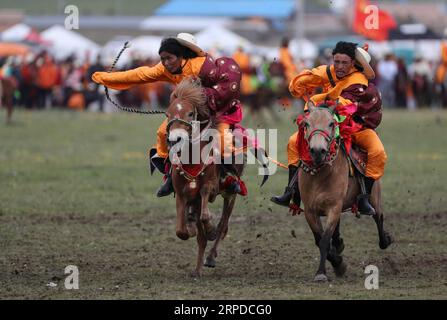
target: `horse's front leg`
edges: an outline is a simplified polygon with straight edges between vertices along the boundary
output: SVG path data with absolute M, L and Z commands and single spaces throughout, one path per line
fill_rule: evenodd
M 394 240 L 389 233 L 385 231 L 383 224 L 384 218 L 382 208 L 381 189 L 380 180 L 377 180 L 373 187 L 371 196 L 372 204 L 375 209 L 376 213 L 373 217 L 375 221 L 377 227 L 379 238 L 379 245 L 381 249 L 385 249 L 392 244 Z
M 201 277 L 202 273 L 204 257 L 204 254 L 207 243 L 206 235 L 204 227 L 202 223 L 198 219 L 197 224 L 197 234 L 198 252 L 196 266 L 195 270 L 192 272 L 191 276 L 197 278 Z
M 328 279 L 326 274 L 325 263 L 326 259 L 329 260 L 332 265 L 337 276 L 342 276 L 346 271 L 346 266 L 343 261 L 342 257 L 337 253 L 337 249 L 334 247 L 331 248 L 331 240 L 336 232 L 340 232 L 338 231 L 340 220 L 341 214 L 342 204 L 340 204 L 328 210 L 327 215 L 327 219 L 324 231 L 321 239 L 319 244 L 320 254 L 320 265 L 315 277 L 315 281 L 327 281 Z
M 326 271 L 325 266 L 326 257 L 327 253 L 325 255 L 323 261 L 321 246 L 323 236 L 324 232 L 321 222 L 320 218 L 316 212 L 312 212 L 307 209 L 305 211 L 305 217 L 307 221 L 309 226 L 311 229 L 314 236 L 316 246 L 320 248 L 320 263 L 319 268 L 316 275 L 314 279 L 316 281 L 327 281 Z
M 212 248 L 209 253 L 205 262 L 205 266 L 214 268 L 216 264 L 215 260 L 217 256 L 217 250 L 219 243 L 223 240 L 227 233 L 228 229 L 228 225 L 229 219 L 234 207 L 236 198 L 235 193 L 227 198 L 224 198 L 224 204 L 221 218 L 217 228 L 217 237 Z
M 217 234 L 215 226 L 211 223 L 211 215 L 209 209 L 209 198 L 213 187 L 209 184 L 204 184 L 200 190 L 201 200 L 201 204 L 200 221 L 203 225 L 205 233 L 206 239 L 213 242 L 216 238 Z
M 176 234 L 179 238 L 183 240 L 187 240 L 189 238 L 189 234 L 186 225 L 186 213 L 185 215 L 186 207 L 186 201 L 183 197 L 178 194 L 176 198 L 176 208 L 177 212 L 176 223 Z

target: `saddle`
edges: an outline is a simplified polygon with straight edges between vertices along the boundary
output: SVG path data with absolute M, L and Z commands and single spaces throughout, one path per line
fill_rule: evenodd
M 354 176 L 355 172 L 353 171 L 355 170 L 362 175 L 365 176 L 366 171 L 367 157 L 367 153 L 365 150 L 354 144 L 351 145 L 349 156 L 348 154 L 349 163 L 350 171 L 349 169 L 350 175 L 350 176 Z

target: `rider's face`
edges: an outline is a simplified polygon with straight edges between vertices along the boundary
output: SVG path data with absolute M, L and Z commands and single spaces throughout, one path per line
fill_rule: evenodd
M 181 67 L 182 57 L 177 57 L 176 55 L 169 53 L 163 50 L 160 54 L 160 58 L 163 65 L 171 74 L 181 73 Z
M 348 56 L 349 55 L 343 54 L 338 53 L 333 56 L 334 62 L 334 67 L 336 75 L 339 79 L 344 77 L 348 74 L 352 67 L 354 67 L 355 61 Z

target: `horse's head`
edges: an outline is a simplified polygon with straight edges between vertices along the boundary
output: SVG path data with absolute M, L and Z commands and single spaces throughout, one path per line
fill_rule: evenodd
M 193 125 L 193 121 L 207 122 L 209 119 L 209 110 L 206 104 L 207 100 L 205 93 L 198 79 L 186 78 L 178 85 L 171 95 L 170 104 L 166 112 L 166 115 L 168 119 L 167 131 L 168 137 L 168 144 L 171 145 L 177 142 L 186 135 L 186 138 L 191 135 Z
M 308 105 L 308 113 L 304 119 L 304 124 L 305 139 L 308 143 L 309 151 L 313 161 L 317 166 L 322 164 L 330 151 L 331 143 L 334 141 L 336 124 L 333 114 L 336 104 L 331 105 L 321 104 L 317 107 L 310 99 Z

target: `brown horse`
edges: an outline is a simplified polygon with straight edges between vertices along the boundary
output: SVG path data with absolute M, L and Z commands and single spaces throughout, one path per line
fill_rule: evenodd
M 200 158 L 200 164 L 187 164 L 181 162 L 183 158 L 180 151 L 173 152 L 173 142 L 178 143 L 180 139 L 175 135 L 176 131 L 187 133 L 186 142 L 192 147 L 188 150 L 193 150 L 191 134 L 193 130 L 193 121 L 200 122 L 200 134 L 204 135 L 208 130 L 212 129 L 213 125 L 207 105 L 207 100 L 199 81 L 187 78 L 178 85 L 172 94 L 170 104 L 166 112 L 168 119 L 167 134 L 171 150 L 170 154 L 172 165 L 171 173 L 173 181 L 173 186 L 176 193 L 176 207 L 177 211 L 176 234 L 180 239 L 185 240 L 191 237 L 197 236 L 198 248 L 197 265 L 191 276 L 197 277 L 201 276 L 204 263 L 204 254 L 207 242 L 215 240 L 214 245 L 210 251 L 204 266 L 214 267 L 219 243 L 226 236 L 228 229 L 228 222 L 234 206 L 236 198 L 236 193 L 229 193 L 219 190 L 220 177 L 222 173 L 221 166 L 209 160 L 213 158 L 211 153 L 209 158 L 204 159 Z M 224 201 L 222 214 L 217 229 L 211 221 L 212 217 L 207 204 L 214 201 L 219 193 L 223 196 Z M 239 176 L 242 174 L 243 165 L 233 165 Z M 205 141 L 200 141 L 200 153 L 209 144 Z M 186 158 L 191 162 L 193 157 L 191 152 Z
M 360 190 L 360 184 L 356 178 L 350 176 L 350 170 L 347 155 L 342 151 L 338 152 L 340 148 L 340 141 L 336 140 L 337 152 L 332 156 L 327 156 L 330 152 L 330 146 L 335 138 L 335 129 L 336 125 L 333 114 L 336 105 L 328 108 L 322 107 L 317 107 L 309 101 L 308 106 L 310 111 L 301 124 L 306 128 L 304 138 L 307 142 L 313 163 L 319 167 L 318 171 L 306 172 L 301 168 L 299 172 L 299 188 L 304 206 L 305 217 L 313 233 L 317 245 L 320 251 L 320 263 L 314 281 L 327 281 L 326 270 L 326 259 L 330 261 L 337 276 L 342 276 L 346 271 L 346 266 L 341 255 L 344 248 L 343 240 L 340 236 L 340 219 L 342 211 L 348 211 L 356 202 L 356 198 Z M 380 181 L 376 181 L 373 187 L 371 197 L 371 203 L 376 212 L 373 217 L 377 226 L 379 237 L 379 245 L 381 249 L 386 249 L 393 241 L 391 237 L 384 229 Z M 327 216 L 325 227 L 323 227 L 320 216 Z

